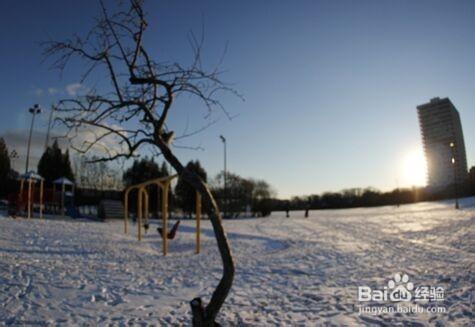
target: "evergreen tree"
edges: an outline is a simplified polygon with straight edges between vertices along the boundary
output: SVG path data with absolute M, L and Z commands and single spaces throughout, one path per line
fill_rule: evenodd
M 167 171 L 163 171 L 153 159 L 148 159 L 147 157 L 142 159 L 134 161 L 131 167 L 127 169 L 123 175 L 123 181 L 125 186 L 128 186 L 144 182 L 151 179 L 163 177 L 168 175 Z
M 169 176 L 170 174 L 170 172 L 169 172 L 167 164 L 164 162 L 162 162 L 162 164 L 159 170 L 160 170 L 161 175 L 163 176 L 161 177 Z
M 152 159 L 145 158 L 138 160 L 134 160 L 132 166 L 127 169 L 123 175 L 123 182 L 126 187 L 147 181 L 153 179 L 169 176 L 168 169 L 164 163 L 160 166 Z M 151 210 L 154 211 L 158 211 L 157 202 L 159 189 L 153 185 L 148 188 Z M 134 190 L 134 195 L 129 196 L 129 208 L 134 210 L 136 206 L 136 193 Z M 173 197 L 170 191 L 169 197 L 171 201 L 173 201 Z
M 41 157 L 38 164 L 38 172 L 46 181 L 51 182 L 59 178 L 64 177 L 74 181 L 74 175 L 71 166 L 68 149 L 63 154 L 56 140 L 55 141 L 52 146 L 47 148 Z
M 6 186 L 8 183 L 11 168 L 9 155 L 8 148 L 3 138 L 0 138 L 0 195 L 4 196 L 6 193 Z
M 184 212 L 191 216 L 191 215 L 195 210 L 195 203 L 196 191 L 185 181 L 179 176 L 177 184 L 175 188 L 175 195 L 177 199 L 178 205 Z M 193 171 L 197 174 L 206 182 L 207 180 L 207 173 L 201 165 L 199 161 L 191 161 L 185 166 L 191 171 Z
M 73 174 L 71 163 L 69 154 L 69 150 L 65 150 L 67 151 L 62 156 L 62 168 L 63 176 L 67 178 L 72 181 L 74 181 L 75 180 L 74 173 Z

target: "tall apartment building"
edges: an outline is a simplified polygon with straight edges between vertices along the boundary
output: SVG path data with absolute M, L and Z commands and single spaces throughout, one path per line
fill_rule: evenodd
M 428 186 L 435 189 L 439 189 L 453 184 L 455 178 L 458 185 L 467 179 L 467 164 L 465 147 L 460 117 L 458 111 L 449 99 L 436 97 L 430 100 L 430 102 L 417 106 L 418 115 L 428 170 Z M 455 164 L 452 163 L 452 158 L 455 158 Z

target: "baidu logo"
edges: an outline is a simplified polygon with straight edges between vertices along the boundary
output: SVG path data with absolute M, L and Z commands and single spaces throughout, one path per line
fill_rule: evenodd
M 388 280 L 388 289 L 390 290 L 389 297 L 390 301 L 396 302 L 403 301 L 410 301 L 412 297 L 412 293 L 411 292 L 414 288 L 413 282 L 409 282 L 409 277 L 406 273 L 402 275 L 398 273 L 394 274 L 394 279 Z
M 382 290 L 374 290 L 367 286 L 362 286 L 358 287 L 358 300 L 363 302 L 366 301 L 370 301 L 381 302 L 379 301 L 404 302 L 412 300 L 412 292 L 414 289 L 414 284 L 411 282 L 409 282 L 409 276 L 405 274 L 396 273 L 393 278 L 388 281 L 387 286 L 384 286 Z
M 365 302 L 358 306 L 359 314 L 368 314 L 379 315 L 385 313 L 393 313 L 397 312 L 402 313 L 446 313 L 446 307 L 440 304 L 444 301 L 445 291 L 443 287 L 439 286 L 431 286 L 423 285 L 416 287 L 410 280 L 409 276 L 404 273 L 395 273 L 389 280 L 386 285 L 381 289 L 373 289 L 367 286 L 358 286 L 358 301 Z M 380 304 L 386 302 L 386 306 Z

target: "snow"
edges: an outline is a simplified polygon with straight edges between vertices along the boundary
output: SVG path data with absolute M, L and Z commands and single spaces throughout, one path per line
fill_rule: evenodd
M 307 220 L 302 212 L 292 212 L 288 220 L 283 213 L 275 213 L 269 218 L 229 220 L 224 222 L 236 261 L 236 274 L 233 288 L 218 319 L 226 325 L 359 325 L 370 324 L 405 325 L 409 324 L 456 325 L 470 325 L 472 315 L 471 300 L 474 282 L 473 271 L 475 244 L 475 198 L 461 199 L 462 210 L 455 211 L 451 201 L 406 205 L 397 207 L 364 208 L 341 210 L 311 211 Z M 141 243 L 136 240 L 135 231 L 130 224 L 131 235 L 123 234 L 123 221 L 98 222 L 71 220 L 14 219 L 3 217 L 0 221 L 0 323 L 19 325 L 30 324 L 111 324 L 115 325 L 134 324 L 190 324 L 189 300 L 202 295 L 206 303 L 221 274 L 221 265 L 209 221 L 202 222 L 202 254 L 194 255 L 194 221 L 183 221 L 176 238 L 169 243 L 169 256 L 162 257 L 160 238 L 153 225 Z M 397 272 L 407 273 L 415 285 L 443 286 L 445 290 L 445 300 L 441 303 L 446 309 L 445 313 L 406 313 L 358 314 L 357 286 L 380 288 Z

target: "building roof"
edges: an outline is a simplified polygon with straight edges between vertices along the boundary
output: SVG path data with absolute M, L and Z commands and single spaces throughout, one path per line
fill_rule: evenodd
M 30 172 L 25 173 L 21 175 L 20 174 L 20 179 L 24 179 L 29 180 L 29 179 L 36 180 L 44 180 L 44 178 L 40 175 L 33 171 L 28 171 Z
M 74 185 L 74 183 L 70 180 L 65 177 L 62 177 L 58 179 L 53 182 L 55 184 L 59 184 L 63 185 L 61 184 L 68 185 Z

